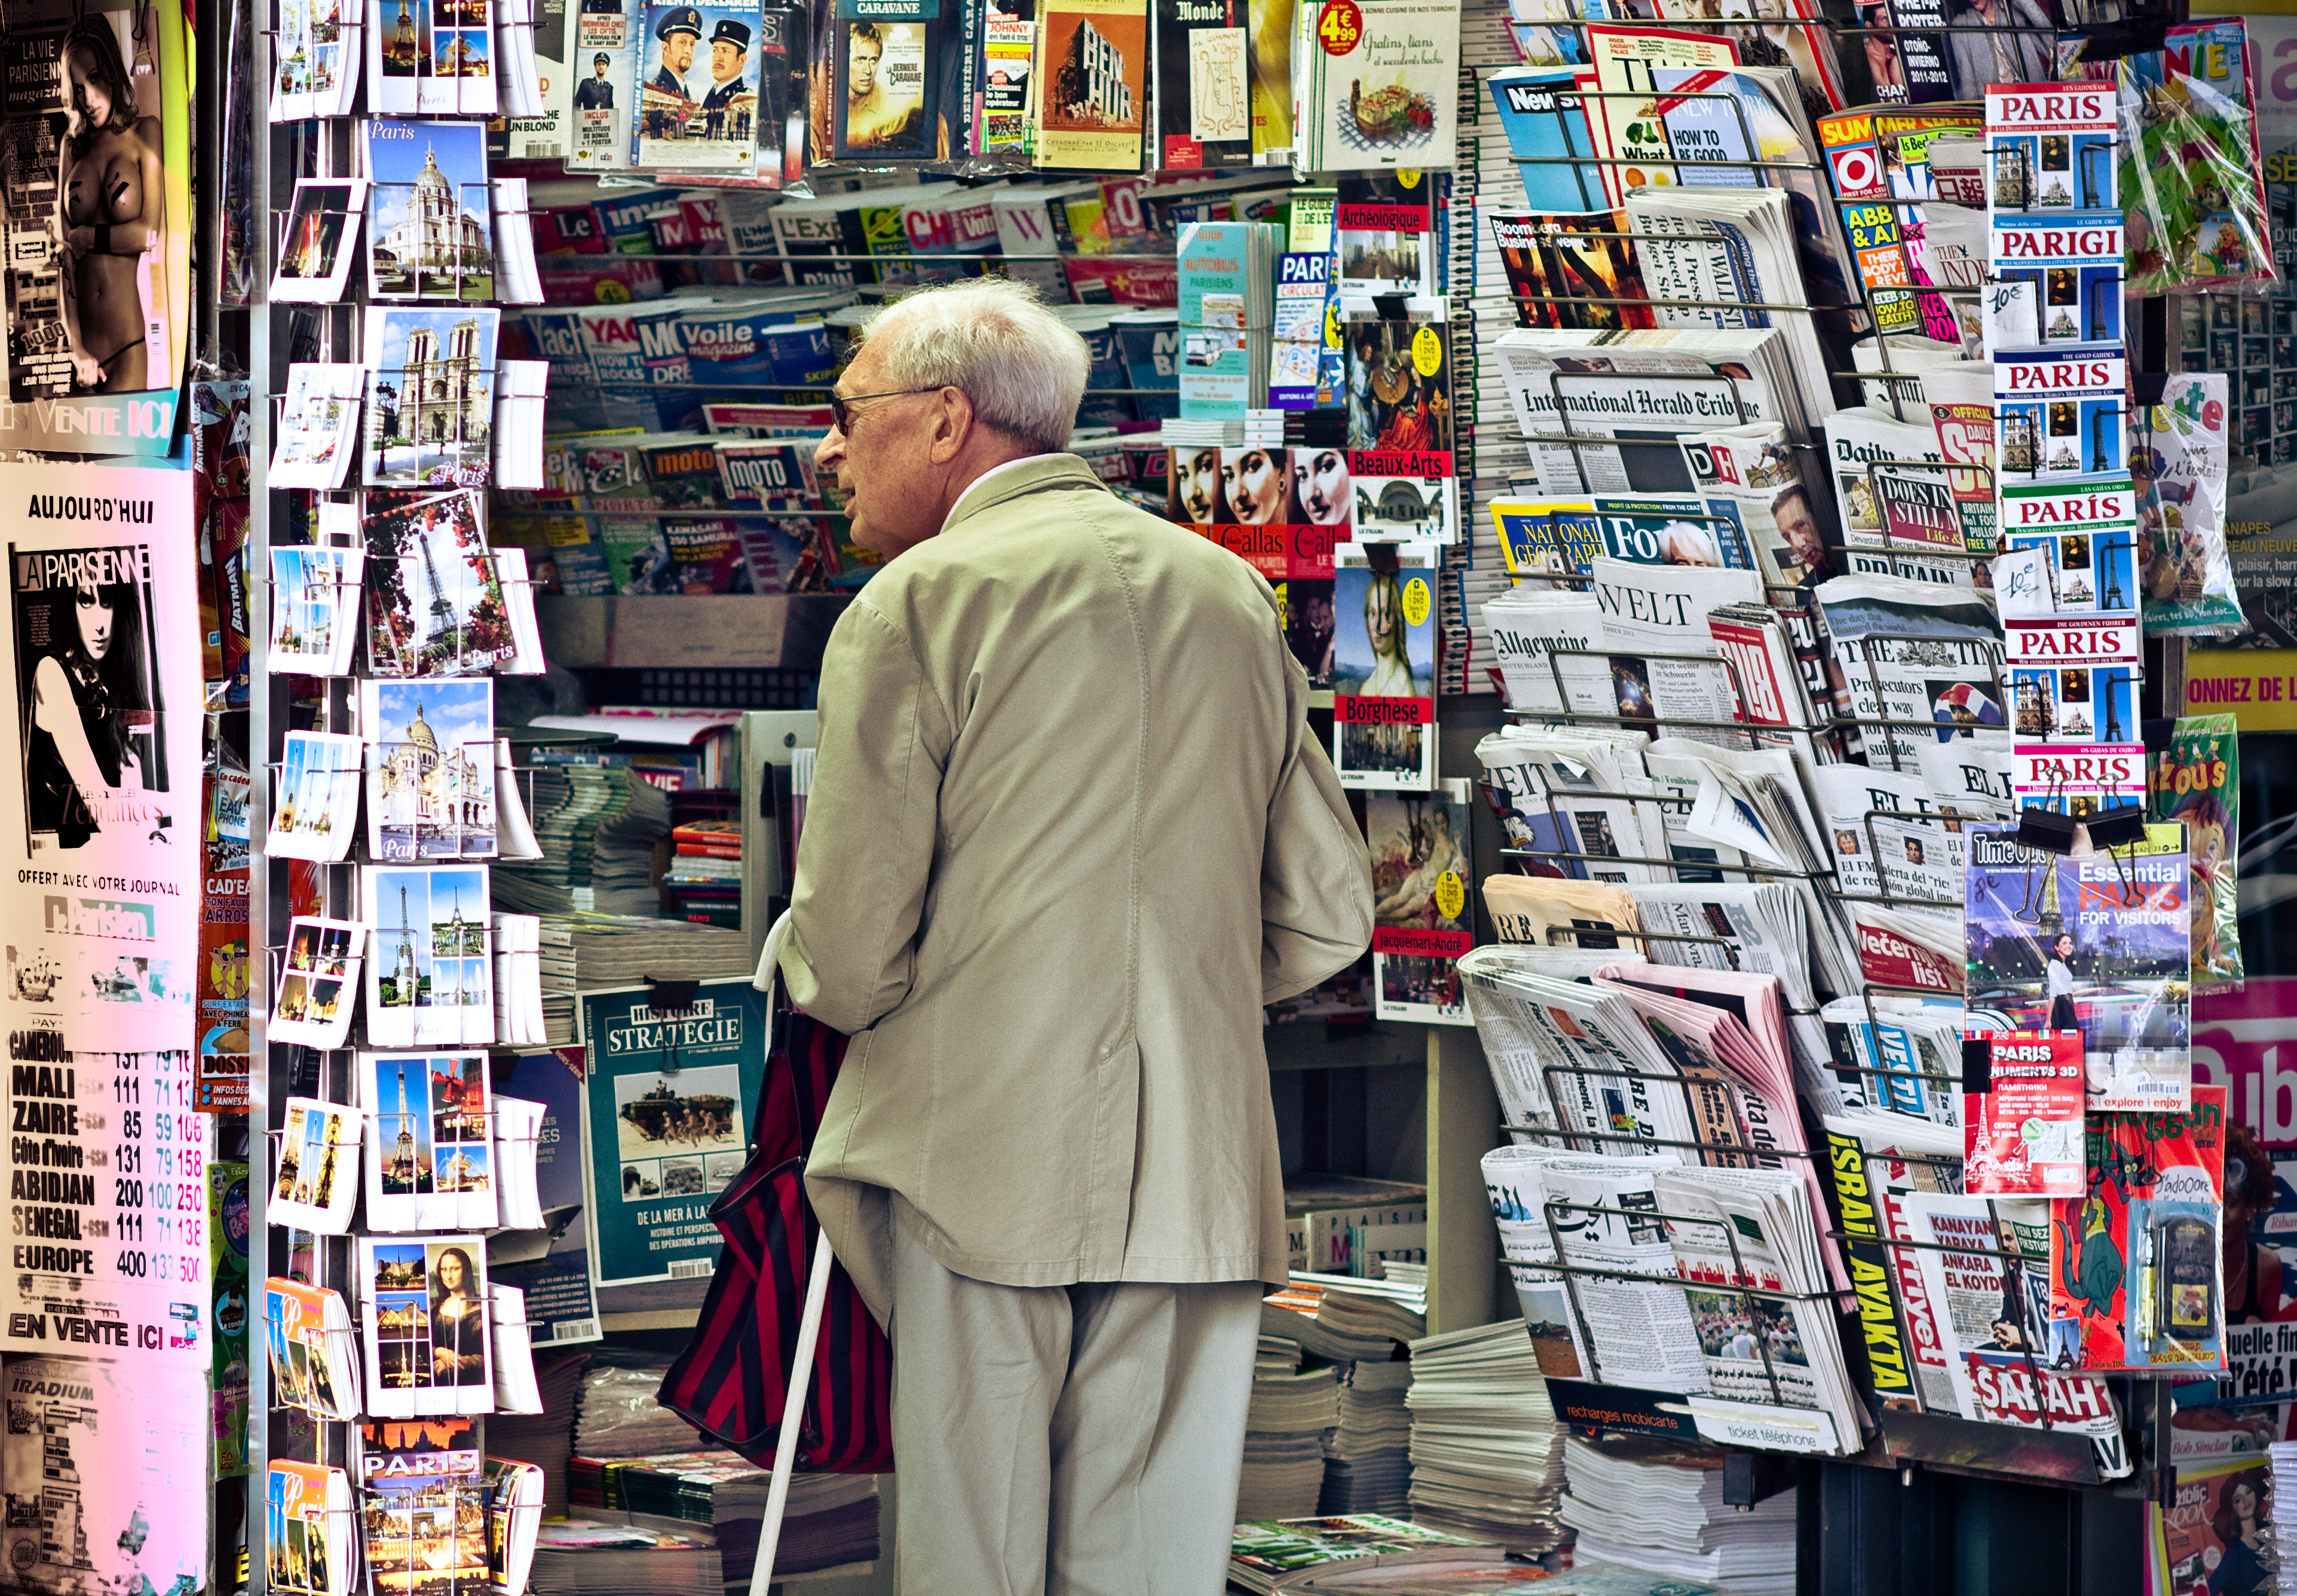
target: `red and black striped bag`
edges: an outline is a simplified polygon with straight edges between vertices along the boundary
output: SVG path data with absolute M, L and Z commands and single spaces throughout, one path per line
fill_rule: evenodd
M 803 1189 L 804 1164 L 849 1040 L 800 1012 L 787 1009 L 778 1016 L 778 1043 L 769 1055 L 749 1160 L 709 1209 L 725 1244 L 691 1340 L 666 1374 L 657 1399 L 713 1441 L 770 1469 L 786 1409 L 789 1371 L 794 1364 L 812 1250 L 820 1244 L 819 1227 Z M 841 1263 L 832 1271 L 800 1433 L 797 1463 L 818 1472 L 889 1472 L 893 1466 L 890 1403 L 892 1365 L 891 1345 Z

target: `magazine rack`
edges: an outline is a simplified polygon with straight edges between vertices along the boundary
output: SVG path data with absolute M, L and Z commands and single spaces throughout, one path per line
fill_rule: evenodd
M 1839 1296 L 1835 1292 L 1792 1293 L 1741 1283 L 1752 1279 L 1728 1221 L 1674 1213 L 1661 1210 L 1571 1203 L 1550 1197 L 1542 1216 L 1559 1260 L 1562 1257 L 1562 1232 L 1556 1215 L 1575 1213 L 1613 1216 L 1717 1231 L 1723 1234 L 1733 1263 L 1732 1283 L 1687 1279 L 1676 1275 L 1656 1275 L 1560 1262 L 1524 1266 L 1549 1271 L 1562 1277 L 1593 1370 L 1593 1384 L 1612 1384 L 1602 1378 L 1601 1361 L 1590 1329 L 1579 1287 L 1581 1279 L 1651 1285 L 1739 1298 L 1751 1319 L 1759 1318 L 1758 1304 L 1830 1304 Z M 1797 1409 L 1782 1386 L 1778 1364 L 1765 1337 L 1755 1337 L 1771 1403 L 1780 1409 Z M 1727 1167 L 1758 1162 L 1753 1155 L 1729 1159 L 1718 1155 L 1717 1161 Z M 1837 1452 L 1858 1452 L 1857 1438 L 1838 1437 Z M 1639 1145 L 1675 1145 L 1654 1142 Z
M 1591 569 L 1572 570 L 1560 564 L 1543 564 L 1543 568 L 1515 572 L 1516 580 L 1525 584 L 1543 583 L 1583 591 L 1595 580 Z M 1744 537 L 1742 523 L 1728 515 L 1671 511 L 1667 519 L 1730 529 L 1728 535 L 1717 533 L 1717 544 Z M 1539 554 L 1544 561 L 1562 561 L 1566 555 L 1551 539 L 1544 550 L 1526 550 L 1521 552 Z M 1799 589 L 1766 585 L 1766 593 L 1799 593 Z
M 1548 927 L 1548 943 L 1552 946 L 1568 946 L 1585 950 L 1607 951 L 1605 944 L 1621 939 L 1647 944 L 1660 942 L 1717 947 L 1723 949 L 1730 968 L 1739 968 L 1736 953 L 1744 944 L 1739 937 L 1680 933 L 1655 933 L 1594 926 Z M 1810 1015 L 1817 1011 L 1782 1006 L 1788 1015 Z M 1621 1072 L 1630 1078 L 1637 1078 L 1629 1072 Z M 1622 954 L 1631 950 L 1620 948 Z M 1564 1068 L 1561 1073 L 1575 1073 Z M 1651 1077 L 1669 1080 L 1673 1077 Z
M 1990 561 L 1999 553 L 1998 548 L 1974 548 L 1968 546 L 1967 537 L 1957 538 L 1963 547 L 1941 548 L 1924 544 L 1913 544 L 1894 532 L 1882 508 L 1884 498 L 1880 484 L 1881 473 L 1888 471 L 1921 472 L 1946 481 L 1948 491 L 1952 493 L 1951 478 L 1956 473 L 1984 476 L 1991 502 L 1994 469 L 1982 464 L 1886 457 L 1867 461 L 1865 474 L 1880 529 L 1881 544 L 1846 548 L 1846 555 L 1881 553 L 1890 561 L 1890 575 L 1903 574 L 1898 568 L 1898 558 L 1979 562 Z
M 1585 721 L 1639 729 L 1670 726 L 1704 731 L 1725 731 L 1747 737 L 1750 752 L 1761 748 L 1760 733 L 1766 728 L 1750 721 L 1710 720 L 1657 714 L 1646 715 L 1606 714 L 1591 711 L 1530 709 L 1511 706 L 1505 712 L 1510 717 L 1575 724 Z M 1549 664 L 1555 680 L 1559 704 L 1568 704 L 1571 697 L 1557 662 L 1560 658 L 1582 657 L 1608 661 L 1614 656 L 1687 664 L 1725 671 L 1733 703 L 1745 703 L 1747 696 L 1734 662 L 1722 654 L 1686 654 L 1584 648 L 1550 649 Z M 1596 794 L 1625 798 L 1626 794 Z
M 1516 432 L 1515 438 L 1527 444 L 1560 446 L 1570 449 L 1582 484 L 1592 483 L 1584 450 L 1590 448 L 1676 450 L 1675 439 L 1615 439 L 1603 434 L 1575 432 L 1571 424 L 1571 406 L 1560 385 L 1563 382 L 1650 383 L 1650 374 L 1642 373 L 1555 371 L 1545 374 L 1555 414 L 1563 431 L 1556 433 Z M 1686 384 L 1710 385 L 1726 391 L 1730 398 L 1732 420 L 1717 424 L 1738 426 L 1764 419 L 1750 413 L 1741 384 L 1747 380 L 1717 371 L 1706 377 L 1687 374 L 1671 380 Z M 1611 492 L 1632 493 L 1632 489 L 1603 489 L 1585 486 L 1577 489 L 1560 486 L 1554 491 L 1562 494 Z M 1787 447 L 1818 453 L 1819 445 L 1789 437 Z M 1731 309 L 1732 301 L 1675 301 L 1678 304 Z M 1655 300 L 1618 302 L 1662 303 Z
M 1503 857 L 1547 860 L 1574 863 L 1631 864 L 1662 868 L 1750 876 L 1768 879 L 1810 879 L 1813 873 L 1776 867 L 1749 864 L 1725 864 L 1700 860 L 1664 859 L 1599 851 L 1583 852 L 1504 845 L 1500 851 Z M 1559 838 L 1577 835 L 1583 831 L 1582 814 L 1557 810 L 1555 803 L 1557 794 L 1552 787 L 1543 789 L 1540 794 Z M 1590 802 L 1612 802 L 1662 808 L 1679 800 L 1599 793 L 1585 795 Z
M 1907 728 L 1918 728 L 1934 735 L 1943 728 L 1953 729 L 1955 722 L 1883 716 L 1837 715 L 1830 718 L 1830 729 L 1855 729 L 1879 728 L 1893 734 L 1883 738 L 1892 770 L 1906 773 L 1894 744 L 1903 739 L 1895 734 Z M 1873 646 L 1877 642 L 1889 642 L 1951 649 L 1963 640 L 1948 640 L 1927 634 L 1874 631 L 1852 639 L 1835 639 L 1838 648 L 1846 641 L 1856 645 L 1877 705 L 1887 703 Z M 1998 648 L 1987 677 L 1998 704 L 2007 705 Z
M 1873 824 L 1877 819 L 1906 821 L 1945 831 L 1972 822 L 1978 818 L 1945 813 L 1874 808 L 1864 811 L 1861 821 L 1877 879 L 1877 891 L 1871 894 L 1852 893 L 1836 887 L 1822 889 L 1840 903 L 1873 902 L 1890 909 L 1950 909 L 1958 915 L 1964 907 L 1963 900 L 1934 898 L 1892 892 L 1889 885 L 1890 873 Z
M 2067 1485 L 2095 1485 L 2107 1483 L 2090 1437 L 2062 1427 L 2043 1401 L 2035 1403 L 2037 1426 L 1982 1422 L 1931 1409 L 1914 1379 L 1909 1403 L 1868 1405 L 1880 1428 L 1855 1460 L 1899 1468 L 1914 1461 L 1988 1475 L 2042 1477 Z M 1686 1216 L 1550 1200 L 1545 1219 L 1554 1261 L 1514 1261 L 1513 1267 L 1532 1272 L 1546 1270 L 1564 1279 L 1587 1356 L 1595 1365 L 1590 1383 L 1604 1386 L 1579 1282 L 1605 1279 L 1741 1297 L 1750 1303 L 1832 1302 L 1845 1315 L 1855 1312 L 1851 1293 L 1831 1290 L 1797 1294 L 1568 1263 L 1556 1213 L 1580 1211 L 1684 1222 Z M 1666 1148 L 1682 1152 L 1689 1163 L 1780 1166 L 1787 1160 L 1816 1161 L 1819 1152 L 1694 1138 L 1658 1138 L 1625 1126 L 1588 1131 L 1549 1124 L 1508 1124 L 1503 1128 L 1518 1141 L 1546 1142 L 1589 1152 Z M 2028 1259 L 1997 1246 L 1916 1242 L 1829 1227 L 1822 1234 L 1848 1255 L 1857 1248 L 1883 1250 L 1892 1279 L 1920 1250 L 1950 1252 L 2029 1268 Z M 1541 1068 L 1550 1102 L 1565 1100 L 1559 1085 L 1568 1076 L 1631 1080 L 1681 1093 L 1686 1123 L 1700 1123 L 1694 1093 L 1702 1084 L 1675 1074 L 1550 1065 Z M 2022 1293 L 2016 1299 L 2019 1345 L 2008 1366 L 2023 1370 L 2029 1392 L 2041 1393 L 2051 1374 L 2033 1351 L 2045 1338 Z M 2139 1421 L 2166 1427 L 2168 1406 L 2126 1389 L 2120 1391 L 2124 1430 Z M 1842 1074 L 1877 1076 L 1916 1074 L 1936 1090 L 1959 1090 L 1960 1080 L 1933 1073 L 1897 1071 L 1832 1061 L 1824 1067 Z M 1553 927 L 1551 943 L 1571 938 L 1721 942 L 1714 939 Z M 1892 1155 L 1894 1161 L 1953 1170 L 1962 1161 L 1949 1156 Z M 1901 1347 L 1916 1346 L 1902 1302 L 1894 1294 L 1890 1304 Z M 1846 1327 L 1847 1362 L 1855 1378 L 1864 1364 L 1864 1346 Z M 1678 1394 L 1629 1386 L 1625 1390 L 1649 1404 L 1681 1403 Z M 1874 1166 L 1885 1157 L 1860 1150 L 1867 1189 L 1875 1190 Z M 1766 1348 L 1764 1379 L 1775 1398 L 1783 1395 Z M 2145 1386 L 2116 1377 L 2095 1377 L 2113 1386 Z

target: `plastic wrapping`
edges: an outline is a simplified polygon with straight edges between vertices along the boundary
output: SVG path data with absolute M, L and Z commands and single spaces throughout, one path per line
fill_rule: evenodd
M 2253 111 L 2248 103 L 2245 29 L 2237 18 L 2170 29 L 2167 48 L 2128 55 L 2114 63 L 2121 134 L 2120 189 L 2127 217 L 2125 233 L 2125 292 L 2147 295 L 2171 290 L 2229 289 L 2271 283 L 2276 277 Z M 2212 78 L 2183 68 L 2194 66 L 2218 70 Z
M 671 1359 L 603 1347 L 595 1352 L 583 1378 L 574 1438 L 575 1452 L 581 1456 L 614 1458 L 693 1449 L 699 1444 L 695 1431 L 681 1417 L 657 1403 L 656 1395 Z
M 2133 407 L 2128 448 L 2137 505 L 2145 632 L 2151 636 L 2238 633 L 2248 629 L 2238 599 L 2227 538 L 2227 498 L 2229 432 L 2228 381 L 2222 374 L 2184 374 L 2168 377 L 2159 403 Z
M 2237 926 L 2236 840 L 2239 835 L 2240 773 L 2236 718 L 2231 715 L 2179 717 L 2173 727 L 2169 749 L 2154 761 L 2150 807 L 2153 819 L 2184 823 L 2192 877 L 2192 980 L 2197 989 L 2211 983 L 2241 981 L 2245 977 Z

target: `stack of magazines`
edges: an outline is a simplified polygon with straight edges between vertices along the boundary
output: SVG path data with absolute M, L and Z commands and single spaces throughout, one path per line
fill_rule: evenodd
M 1412 1378 L 1412 1365 L 1406 1360 L 1360 1361 L 1338 1366 L 1338 1427 L 1327 1437 L 1322 1491 L 1316 1510 L 1324 1514 L 1400 1511 L 1405 1507 L 1410 1474 L 1409 1450 L 1411 1422 L 1406 1403 Z
M 1643 333 L 1629 346 L 1616 335 L 1586 329 L 1534 327 L 1506 332 L 1492 348 L 1524 436 L 1555 440 L 1566 432 L 1596 440 L 1576 447 L 1558 440 L 1531 443 L 1528 457 L 1540 491 L 1550 494 L 1666 492 L 1679 487 L 1684 476 L 1681 455 L 1670 438 L 1708 430 L 1716 418 L 1782 425 L 1791 442 L 1808 442 L 1832 407 L 1824 387 L 1808 388 L 1796 374 L 1797 345 L 1778 327 L 1718 329 L 1688 327 Z
M 1262 1335 L 1290 1338 L 1314 1357 L 1335 1362 L 1388 1359 L 1398 1346 L 1425 1333 L 1425 1284 L 1293 1271 L 1288 1287 L 1263 1301 Z
M 1323 1481 L 1325 1438 L 1338 1421 L 1335 1369 L 1329 1365 L 1311 1370 L 1256 1368 L 1248 1409 L 1236 1514 L 1239 1518 L 1298 1518 L 1316 1510 Z
M 572 1431 L 575 1406 L 589 1354 L 577 1351 L 538 1355 L 535 1370 L 543 1411 L 534 1415 L 498 1414 L 488 1419 L 487 1432 L 490 1449 L 498 1454 L 531 1462 L 542 1470 L 545 1487 L 543 1516 L 551 1519 L 567 1515 L 567 1463 L 572 1453 Z
M 540 967 L 547 1045 L 564 1046 L 574 1041 L 576 992 L 639 984 L 649 977 L 707 980 L 748 976 L 755 967 L 747 934 L 742 931 L 635 915 L 543 915 L 540 926 Z
M 531 822 L 546 857 L 538 862 L 498 865 L 493 880 L 497 907 L 510 911 L 542 914 L 580 912 L 651 914 L 659 909 L 659 893 L 652 880 L 655 843 L 672 829 L 670 798 L 627 766 L 569 764 L 539 768 L 532 773 Z
M 1256 1593 L 1292 1589 L 1320 1575 L 1371 1570 L 1388 1566 L 1491 1562 L 1500 1549 L 1405 1520 L 1371 1514 L 1346 1517 L 1238 1522 L 1234 1526 L 1228 1576 L 1231 1584 Z
M 729 1452 L 677 1452 L 605 1463 L 593 1478 L 604 1506 L 585 1502 L 582 1511 L 600 1518 L 625 1514 L 633 1526 L 683 1532 L 690 1526 L 706 1526 L 729 1586 L 746 1588 L 758 1548 L 771 1473 Z M 878 1500 L 875 1476 L 798 1473 L 792 1477 L 776 1564 L 777 1575 L 814 1570 L 875 1559 L 878 1543 Z
M 1411 1419 L 1411 1510 L 1418 1522 L 1528 1554 L 1545 1552 L 1563 1538 L 1556 1515 L 1563 1481 L 1562 1432 L 1548 1399 L 1539 1360 L 1523 1320 L 1511 1320 L 1421 1339 L 1412 1344 L 1413 1384 L 1407 1398 Z
M 1519 709 L 1617 715 L 1618 726 L 1529 722 L 1488 735 L 1478 746 L 1484 788 L 1511 844 L 1537 857 L 1528 873 L 1486 881 L 1486 905 L 1503 942 L 1526 945 L 1484 958 L 1568 981 L 1589 972 L 1557 953 L 1613 949 L 1652 962 L 1775 975 L 1794 1088 L 1822 1113 L 1873 1104 L 1872 1057 L 1885 1009 L 1931 1034 L 1959 1031 L 1964 962 L 1959 912 L 1969 821 L 2006 819 L 2009 751 L 1994 700 L 2001 644 L 1972 637 L 1961 590 L 1877 575 L 1829 580 L 1817 600 L 1833 630 L 1836 679 L 1856 665 L 1859 680 L 1822 689 L 1868 717 L 1907 723 L 1898 729 L 1867 728 L 1869 764 L 1845 764 L 1819 730 L 1819 684 L 1830 667 L 1759 605 L 1717 602 L 1728 595 L 1710 579 L 1752 574 L 1596 561 L 1593 596 L 1527 588 L 1489 608 Z M 1611 624 L 1613 605 L 1695 614 L 1716 647 L 1713 665 L 1669 657 Z M 1936 994 L 1911 1003 L 1884 997 L 1869 1011 L 1869 988 Z M 1687 635 L 1665 651 L 1668 655 L 1702 653 Z
M 532 1596 L 605 1596 L 633 1590 L 645 1590 L 663 1596 L 724 1596 L 722 1559 L 707 1530 L 669 1532 L 576 1519 L 541 1526 L 528 1585 Z

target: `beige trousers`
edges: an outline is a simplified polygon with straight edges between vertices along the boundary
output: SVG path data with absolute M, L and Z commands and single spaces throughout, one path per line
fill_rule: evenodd
M 1219 1596 L 1223 1590 L 1264 1287 L 1255 1281 L 1191 1284 L 1114 1283 L 1017 1288 L 952 1274 L 914 1240 L 895 1201 L 893 1221 L 893 1427 L 898 1485 L 893 1556 L 902 1596 Z

